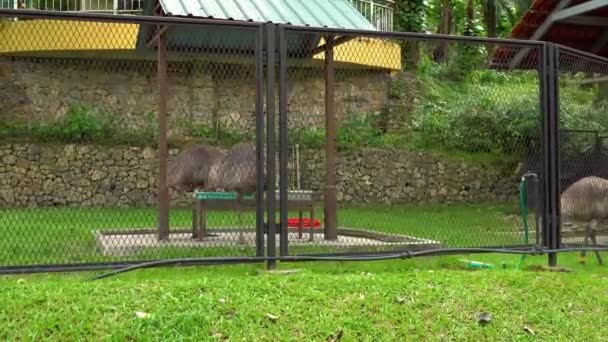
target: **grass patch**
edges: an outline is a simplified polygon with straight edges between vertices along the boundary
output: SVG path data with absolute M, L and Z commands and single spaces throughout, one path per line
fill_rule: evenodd
M 0 265 L 22 265 L 46 263 L 73 263 L 130 260 L 142 260 L 157 258 L 254 255 L 254 248 L 238 246 L 226 246 L 190 248 L 170 248 L 166 247 L 148 250 L 126 257 L 103 256 L 96 250 L 94 231 L 152 229 L 158 225 L 156 208 L 101 209 L 89 208 L 37 208 L 33 209 L 0 210 L 0 231 L 4 234 L 0 241 Z M 338 214 L 340 227 L 392 234 L 404 235 L 439 241 L 445 247 L 506 246 L 523 243 L 522 227 L 516 206 L 509 204 L 488 204 L 466 205 L 454 205 L 402 206 L 387 206 L 373 205 L 341 208 Z M 240 223 L 237 216 L 230 212 L 213 212 L 208 215 L 208 227 L 239 227 Z M 170 211 L 170 229 L 191 227 L 192 213 L 190 208 L 177 208 Z M 342 251 L 338 248 L 328 246 L 292 247 L 292 254 L 321 252 Z M 243 227 L 255 227 L 255 217 L 252 211 L 243 215 Z M 376 251 L 380 248 L 377 244 L 363 247 L 367 251 Z M 323 223 L 323 210 L 316 208 L 317 218 Z M 289 217 L 297 217 L 297 213 L 290 213 Z
M 606 269 L 590 265 L 576 268 L 574 273 L 558 273 L 504 270 L 462 271 L 453 257 L 369 263 L 285 264 L 281 268 L 302 268 L 301 272 L 288 275 L 258 274 L 259 266 L 223 266 L 219 267 L 145 270 L 95 282 L 84 282 L 91 274 L 10 276 L 0 278 L 0 301 L 4 304 L 0 316 L 0 339 L 5 340 L 133 340 L 193 340 L 324 341 L 342 331 L 342 341 L 379 341 L 428 340 L 430 336 L 443 340 L 602 340 L 608 332 L 605 308 L 608 302 L 605 292 L 608 281 Z M 492 313 L 492 321 L 483 327 L 476 322 L 476 315 L 484 311 Z M 529 262 L 544 262 L 546 258 L 535 258 Z M 137 312 L 145 313 L 145 318 L 139 318 Z

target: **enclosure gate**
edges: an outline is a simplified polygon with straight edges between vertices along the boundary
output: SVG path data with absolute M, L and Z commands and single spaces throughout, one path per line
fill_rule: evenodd
M 15 25 L 0 47 L 0 79 L 24 96 L 23 102 L 1 97 L 6 109 L 38 115 L 53 98 L 61 98 L 54 111 L 65 107 L 74 98 L 99 104 L 105 110 L 124 110 L 128 120 L 142 113 L 140 106 L 157 109 L 158 152 L 142 147 L 104 151 L 93 145 L 60 148 L 18 143 L 0 145 L 3 168 L 18 175 L 0 183 L 0 232 L 0 273 L 115 268 L 137 263 L 169 260 L 182 264 L 266 261 L 272 269 L 278 256 L 286 260 L 310 260 L 320 256 L 363 257 L 388 255 L 407 256 L 499 250 L 549 250 L 549 263 L 555 265 L 562 244 L 560 214 L 560 75 L 566 71 L 606 72 L 607 60 L 552 44 L 541 42 L 408 33 L 318 28 L 162 16 L 122 16 L 12 10 L 0 10 L 0 17 L 49 35 L 27 35 Z M 463 166 L 446 166 L 437 161 L 428 173 L 422 166 L 430 163 L 415 153 L 391 154 L 358 148 L 346 155 L 341 123 L 361 106 L 373 113 L 375 101 L 384 106 L 410 95 L 403 88 L 386 86 L 394 73 L 407 77 L 406 66 L 422 62 L 411 57 L 421 51 L 432 57 L 434 65 L 451 82 L 460 82 L 447 55 L 450 51 L 484 57 L 469 68 L 500 73 L 528 70 L 536 75 L 534 95 L 539 109 L 532 114 L 536 135 L 528 141 L 503 141 L 505 148 L 534 154 L 538 161 L 533 167 L 519 171 L 517 181 L 491 180 L 504 185 L 507 200 L 518 194 L 520 177 L 534 175 L 541 181 L 537 200 L 542 208 L 534 213 L 541 225 L 536 235 L 538 243 L 514 237 L 513 227 L 497 221 L 488 226 L 475 226 L 488 217 L 469 217 L 463 222 L 449 223 L 454 214 L 428 220 L 431 226 L 372 210 L 341 208 L 341 201 L 359 197 L 365 203 L 373 196 L 407 198 L 415 204 L 421 196 L 438 196 L 448 201 L 455 191 L 434 188 L 448 170 L 464 174 Z M 238 218 L 213 214 L 227 205 L 202 201 L 205 216 L 196 216 L 198 224 L 213 220 L 224 226 L 198 236 L 191 215 L 192 198 L 171 197 L 169 184 L 176 171 L 169 168 L 171 158 L 176 158 L 169 141 L 170 128 L 197 133 L 197 139 L 221 139 L 220 127 L 225 121 L 246 122 L 245 112 L 253 112 L 253 132 L 244 124 L 242 135 L 255 141 L 255 184 L 253 197 L 237 205 Z M 322 153 L 306 151 L 306 177 L 321 179 L 312 193 L 289 188 L 289 147 L 296 135 L 318 123 L 307 111 L 317 111 L 323 132 Z M 134 122 L 92 127 L 92 139 L 105 134 L 115 139 Z M 322 223 L 317 228 L 313 205 L 307 225 L 301 211 L 311 200 L 323 203 Z M 243 207 L 255 207 L 255 229 L 243 228 Z M 192 127 L 194 120 L 211 120 L 218 130 L 212 138 L 203 127 Z M 474 200 L 483 193 L 464 185 L 454 193 Z M 67 116 L 90 122 L 93 115 L 76 106 Z M 120 209 L 127 204 L 158 204 L 157 209 Z M 402 124 L 399 120 L 385 121 L 380 130 L 383 134 Z M 45 175 L 46 179 L 22 184 L 28 173 Z M 380 100 L 346 101 L 377 92 Z M 46 100 L 30 97 L 33 88 L 49 94 Z M 385 166 L 373 168 L 364 162 L 384 158 Z M 185 211 L 170 208 L 172 201 L 187 203 Z M 59 201 L 53 193 L 56 187 L 69 194 Z M 295 225 L 289 208 L 301 208 Z M 371 179 L 382 183 L 384 193 L 377 192 Z M 143 176 L 128 168 L 142 164 Z M 467 237 L 450 236 L 459 227 Z M 155 93 L 145 91 L 155 77 Z M 30 189 L 43 188 L 42 200 Z M 486 215 L 485 207 L 479 206 L 475 215 Z M 108 84 L 86 84 L 92 78 Z M 355 170 L 348 180 L 343 174 L 350 169 Z M 174 225 L 194 226 L 180 231 Z M 81 79 L 79 86 L 70 84 L 72 79 Z M 101 32 L 110 39 L 93 38 Z M 401 192 L 396 196 L 391 189 L 399 187 Z M 311 173 L 321 168 L 322 177 Z M 73 71 L 87 75 L 74 78 Z M 151 180 L 158 169 L 158 182 Z M 505 94 L 492 93 L 498 100 Z M 538 206 L 521 202 L 530 209 Z M 46 134 L 42 125 L 37 134 Z M 91 208 L 76 208 L 79 203 Z

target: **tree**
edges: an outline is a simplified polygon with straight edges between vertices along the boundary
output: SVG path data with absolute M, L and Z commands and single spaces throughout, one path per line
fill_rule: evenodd
M 426 4 L 424 0 L 397 0 L 395 4 L 394 20 L 395 24 L 395 30 L 403 32 L 423 32 L 425 29 L 426 18 L 425 13 L 425 8 Z M 401 41 L 402 59 L 402 63 L 405 69 L 410 68 L 415 69 L 418 64 L 420 53 L 420 46 L 418 42 L 404 40 L 406 41 Z
M 496 0 L 486 0 L 483 13 L 484 15 L 484 24 L 487 32 L 487 36 L 493 38 L 497 37 L 498 22 L 497 21 L 497 4 Z
M 451 34 L 454 23 L 454 16 L 452 4 L 450 0 L 441 0 L 441 10 L 440 21 L 437 29 L 437 33 L 442 34 Z M 442 62 L 446 60 L 448 56 L 449 44 L 447 41 L 441 41 L 436 48 L 433 53 L 433 59 L 437 62 Z

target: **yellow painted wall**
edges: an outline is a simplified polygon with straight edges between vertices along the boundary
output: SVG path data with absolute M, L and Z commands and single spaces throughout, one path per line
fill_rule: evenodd
M 87 22 L 85 21 L 27 20 L 26 21 L 0 22 L 0 53 L 44 51 L 128 50 L 135 49 L 139 25 L 135 24 Z M 357 38 L 336 47 L 335 52 L 336 61 L 363 65 L 394 70 L 401 70 L 401 49 L 395 42 L 372 38 Z M 313 57 L 317 59 L 323 59 L 325 54 L 321 53 Z M 324 44 L 323 38 L 319 44 Z
M 343 62 L 352 63 L 382 68 L 394 70 L 401 70 L 401 49 L 399 45 L 391 41 L 374 38 L 357 38 L 337 46 L 334 51 L 334 57 L 336 61 Z M 314 58 L 324 60 L 324 52 L 314 56 Z M 320 45 L 326 44 L 323 38 L 321 39 Z
M 139 25 L 135 24 L 88 22 L 82 21 L 33 20 L 13 21 L 0 23 L 0 53 L 36 51 L 70 51 L 124 49 L 135 49 Z

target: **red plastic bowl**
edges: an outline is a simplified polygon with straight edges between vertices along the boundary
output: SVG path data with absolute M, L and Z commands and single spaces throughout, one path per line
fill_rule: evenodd
M 288 227 L 293 228 L 299 228 L 300 226 L 300 222 L 298 218 L 289 218 L 288 221 Z M 308 218 L 303 218 L 302 221 L 302 226 L 305 228 L 310 228 L 310 219 Z M 314 221 L 314 228 L 320 228 L 320 222 L 317 218 Z

